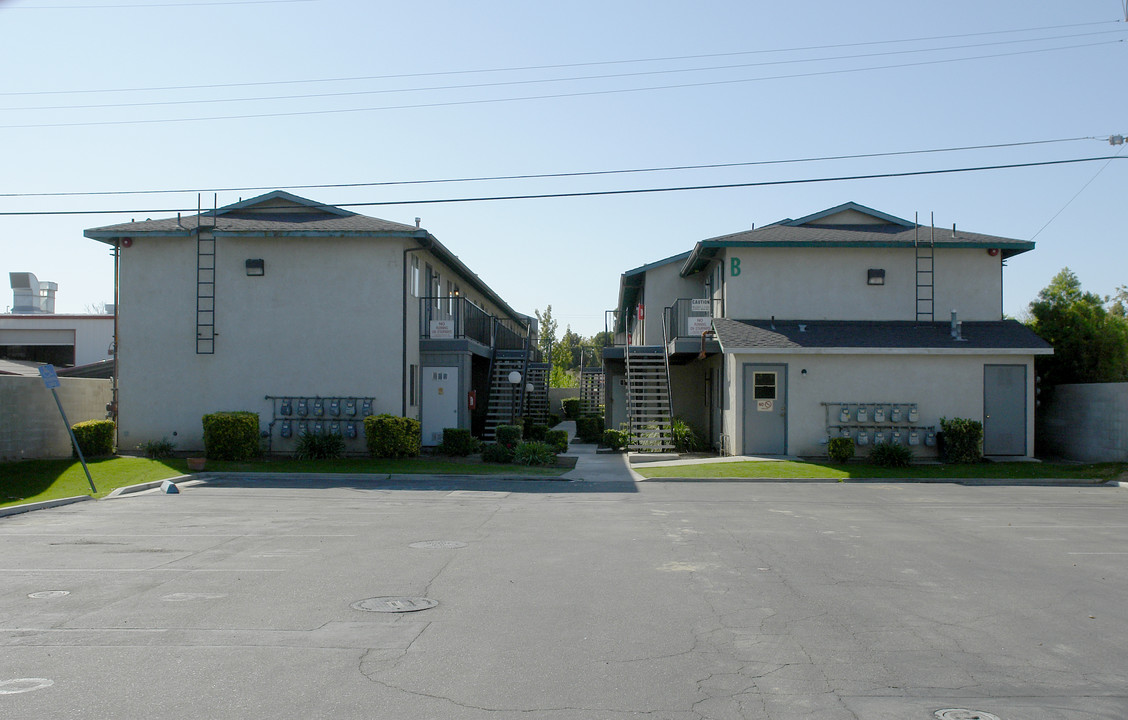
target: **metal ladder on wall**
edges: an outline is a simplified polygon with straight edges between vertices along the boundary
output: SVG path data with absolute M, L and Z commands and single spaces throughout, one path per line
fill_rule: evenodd
M 215 354 L 215 336 L 216 260 L 217 252 L 215 230 L 216 224 L 214 216 L 211 225 L 202 225 L 203 216 L 200 212 L 197 216 L 196 238 L 197 242 L 197 262 L 196 273 L 197 285 L 196 308 L 196 354 Z
M 922 241 L 919 236 L 920 223 L 916 223 L 916 234 L 914 238 L 916 292 L 915 315 L 917 322 L 933 322 L 935 318 L 934 313 L 935 248 L 934 237 L 934 227 L 930 229 L 930 234 L 927 242 Z

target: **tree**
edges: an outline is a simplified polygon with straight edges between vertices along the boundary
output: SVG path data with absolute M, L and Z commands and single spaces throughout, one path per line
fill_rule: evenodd
M 1125 303 L 1120 294 L 1114 299 L 1103 299 L 1094 293 L 1084 292 L 1076 275 L 1067 267 L 1057 274 L 1030 305 L 1031 320 L 1028 324 L 1031 329 L 1054 346 L 1055 355 L 1038 358 L 1038 369 L 1047 384 L 1128 381 L 1128 320 L 1121 313 Z M 1105 302 L 1111 303 L 1111 309 L 1106 309 Z
M 614 333 L 610 331 L 602 331 L 597 333 L 590 339 L 589 344 L 595 347 L 596 353 L 596 364 L 602 364 L 602 356 L 604 348 L 614 346 Z
M 564 370 L 570 370 L 577 369 L 580 365 L 580 354 L 584 341 L 582 337 L 568 326 L 553 352 L 553 363 Z
M 558 325 L 557 321 L 552 318 L 552 309 L 551 305 L 547 305 L 543 315 L 540 310 L 535 310 L 535 315 L 538 321 L 539 329 L 538 345 L 542 352 L 545 358 L 550 358 L 553 346 L 556 342 L 556 332 Z

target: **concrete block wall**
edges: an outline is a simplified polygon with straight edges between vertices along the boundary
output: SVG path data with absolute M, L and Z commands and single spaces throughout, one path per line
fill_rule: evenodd
M 576 388 L 549 388 L 549 412 L 563 416 L 562 401 L 567 398 L 576 398 L 580 397 L 580 391 L 577 386 Z
M 1041 419 L 1039 443 L 1042 454 L 1083 462 L 1128 462 L 1128 383 L 1093 383 L 1061 385 L 1054 387 L 1047 398 Z
M 0 376 L 0 461 L 70 457 L 72 453 L 70 438 L 51 393 L 40 377 Z M 111 380 L 105 379 L 62 378 L 57 393 L 71 424 L 106 417 L 106 404 L 112 400 Z

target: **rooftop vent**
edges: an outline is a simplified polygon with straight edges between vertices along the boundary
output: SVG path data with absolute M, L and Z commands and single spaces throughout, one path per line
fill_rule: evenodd
M 55 296 L 58 286 L 56 282 L 39 281 L 33 273 L 27 272 L 10 272 L 10 285 L 13 291 L 13 302 L 12 313 L 17 314 L 55 314 Z

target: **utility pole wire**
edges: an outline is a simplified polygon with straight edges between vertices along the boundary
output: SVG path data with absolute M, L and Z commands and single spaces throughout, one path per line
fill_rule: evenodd
M 1073 196 L 1070 200 L 1041 227 L 1031 238 L 1032 241 L 1064 212 L 1097 178 L 1111 163 L 1115 159 L 1120 158 L 1122 154 L 1127 146 L 1123 146 L 1114 156 L 1110 157 L 1106 163 L 1100 167 L 1097 171 Z
M 1119 155 L 1095 157 L 932 170 L 899 172 L 755 182 L 600 191 L 570 192 L 516 195 L 344 203 L 311 203 L 311 207 L 334 208 L 367 207 L 500 201 L 608 196 L 686 191 L 747 188 L 875 179 L 898 178 L 1062 165 L 1117 159 L 1128 159 Z M 39 216 L 190 213 L 198 208 L 173 208 L 169 209 L 136 209 L 49 211 L 16 211 L 0 212 L 1 217 L 20 216 Z M 212 216 L 212 211 L 201 213 L 202 216 Z
M 35 129 L 65 127 L 82 127 L 155 124 L 284 117 L 300 117 L 352 113 L 506 103 L 579 97 L 592 97 L 619 94 L 649 92 L 663 90 L 718 86 L 766 81 L 826 76 L 878 70 L 898 69 L 976 60 L 998 58 L 1100 46 L 1110 44 L 1121 44 L 1124 40 L 1110 40 L 1057 47 L 896 64 L 758 77 L 653 86 L 501 98 L 496 98 L 355 108 L 316 110 L 177 118 L 18 124 L 0 125 L 0 129 Z
M 143 92 L 176 90 L 229 88 L 373 80 L 401 79 L 442 76 L 575 68 L 581 67 L 704 59 L 764 54 L 809 51 L 976 37 L 1106 25 L 1120 21 L 1100 21 L 1095 22 L 946 35 L 822 45 L 790 48 L 766 49 L 705 54 L 524 66 L 362 76 L 209 84 L 120 88 L 81 88 L 66 90 L 44 90 L 0 92 L 0 96 L 48 95 L 69 94 Z
M 266 96 L 177 100 L 159 100 L 118 103 L 25 106 L 3 108 L 7 111 L 38 111 L 151 107 L 313 99 L 437 91 L 475 89 L 643 77 L 684 73 L 695 73 L 809 63 L 818 63 L 990 47 L 1053 40 L 1072 39 L 1097 35 L 1123 34 L 1125 29 L 1117 29 L 1039 38 L 998 41 L 918 49 L 897 50 L 816 58 L 806 58 L 688 68 L 669 69 L 551 78 L 543 78 L 418 87 L 396 88 Z
M 913 150 L 739 162 L 606 170 L 468 177 L 437 179 L 320 184 L 287 184 L 264 186 L 220 187 L 154 190 L 142 190 L 0 193 L 0 198 L 67 197 L 230 192 L 245 192 L 279 190 L 335 189 L 345 188 L 378 187 L 540 179 L 549 179 L 709 169 L 715 169 L 876 158 L 989 149 L 998 149 L 1091 140 L 1105 140 L 1097 136 L 1080 136 L 1078 137 Z

